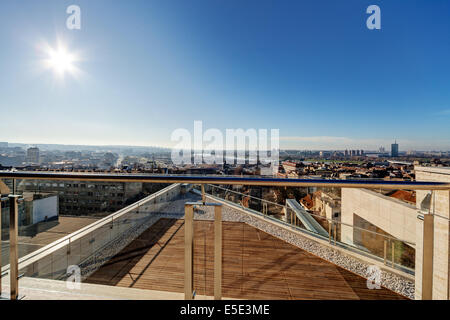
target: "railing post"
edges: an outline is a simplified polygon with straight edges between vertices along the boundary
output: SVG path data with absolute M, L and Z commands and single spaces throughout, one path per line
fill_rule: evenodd
M 293 225 L 293 216 L 291 211 L 289 214 L 291 225 Z M 287 206 L 285 207 L 286 209 L 287 211 Z
M 18 247 L 17 249 L 18 241 L 18 200 L 19 196 L 15 195 L 9 195 L 10 213 L 10 224 L 9 228 L 10 234 L 10 253 L 9 251 L 10 257 L 10 300 L 17 300 L 18 296 Z
M 214 300 L 222 300 L 222 206 L 214 206 L 215 217 L 214 222 L 214 281 Z
M 2 232 L 2 222 L 1 207 L 1 203 L 2 201 L 0 199 L 0 298 L 2 295 L 2 276 L 1 272 L 2 260 L 2 238 L 1 240 Z
M 334 240 L 334 245 L 336 245 L 337 231 L 337 223 L 335 223 L 334 226 L 334 232 L 333 236 Z
M 387 263 L 387 241 L 385 238 L 384 243 L 384 265 L 388 264 Z
M 193 205 L 187 203 L 185 206 L 185 283 L 184 287 L 185 296 L 185 300 L 193 300 Z
M 434 231 L 434 216 L 431 214 L 423 214 L 423 239 L 422 270 L 422 300 L 432 300 L 433 282 L 433 269 Z
M 201 184 L 201 185 L 202 201 L 204 205 L 206 201 L 205 191 L 205 187 L 204 184 Z
M 329 243 L 331 244 L 332 233 L 332 229 L 333 221 L 332 219 L 329 224 Z
M 395 243 L 393 240 L 391 246 L 392 263 L 392 267 L 394 268 L 395 256 Z

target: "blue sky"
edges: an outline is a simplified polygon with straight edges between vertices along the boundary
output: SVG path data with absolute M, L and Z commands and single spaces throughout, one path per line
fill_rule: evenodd
M 281 147 L 303 149 L 386 148 L 396 138 L 402 150 L 450 149 L 450 1 L 406 1 L 264 0 L 163 0 L 27 1 L 2 0 L 0 6 L 0 109 L 3 116 L 0 128 L 0 141 L 36 143 L 141 145 L 171 146 L 170 133 L 177 128 L 193 129 L 193 120 L 202 120 L 205 128 L 253 128 L 280 129 Z M 42 69 L 42 43 L 57 46 L 57 39 L 65 43 L 68 50 L 81 58 L 75 64 L 82 72 L 76 77 L 66 74 L 62 80 L 51 71 Z M 68 30 L 66 9 L 71 3 L 81 7 L 81 30 Z M 381 30 L 368 30 L 366 9 L 371 3 L 381 7 Z

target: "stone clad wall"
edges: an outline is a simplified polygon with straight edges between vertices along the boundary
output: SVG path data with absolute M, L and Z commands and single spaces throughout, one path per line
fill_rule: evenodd
M 412 205 L 367 189 L 347 188 L 342 188 L 342 195 L 341 222 L 350 225 L 354 225 L 354 214 L 355 214 L 388 233 L 394 237 L 414 244 L 416 240 L 416 225 L 417 209 Z M 342 242 L 353 244 L 353 227 L 342 225 Z
M 438 191 L 434 191 L 434 195 L 428 197 L 431 199 L 430 206 L 431 213 L 434 213 L 434 233 L 433 266 L 432 299 L 446 300 L 450 299 L 449 293 L 450 283 L 450 249 L 450 220 L 450 190 Z M 450 168 L 428 167 L 415 167 L 416 181 L 425 181 L 450 182 Z M 417 218 L 416 222 L 417 226 L 417 235 L 418 239 L 417 243 L 416 266 L 416 299 L 422 299 L 422 277 L 423 271 L 421 267 L 423 263 L 422 249 L 423 243 L 423 222 Z M 430 192 L 428 191 L 417 191 L 417 206 L 421 210 L 421 204 Z

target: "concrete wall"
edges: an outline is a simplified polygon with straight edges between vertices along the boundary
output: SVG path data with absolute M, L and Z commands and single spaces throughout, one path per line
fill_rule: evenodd
M 416 268 L 416 299 L 422 299 L 422 277 L 424 272 L 433 272 L 432 287 L 432 299 L 450 299 L 449 293 L 450 283 L 450 249 L 450 239 L 449 235 L 450 231 L 450 191 L 446 190 L 444 191 L 435 191 L 433 196 L 428 196 L 430 206 L 428 210 L 434 213 L 434 228 L 433 259 L 432 270 L 423 270 L 423 267 Z M 428 167 L 415 167 L 416 181 L 427 181 L 450 182 L 450 168 Z M 416 262 L 416 266 L 423 266 L 422 258 L 423 238 L 423 221 L 416 219 L 417 231 Z M 424 200 L 430 192 L 426 191 L 417 191 L 417 207 L 425 211 L 427 209 L 423 207 Z
M 355 214 L 392 235 L 393 237 L 413 243 L 415 243 L 417 209 L 412 205 L 403 202 L 397 199 L 389 197 L 373 191 L 365 189 L 347 188 L 342 188 L 341 222 L 345 224 L 354 225 L 353 216 Z M 341 236 L 342 242 L 353 244 L 353 228 L 348 226 L 342 225 Z

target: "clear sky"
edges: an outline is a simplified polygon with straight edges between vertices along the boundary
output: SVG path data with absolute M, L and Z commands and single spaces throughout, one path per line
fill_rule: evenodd
M 307 0 L 156 0 L 72 0 L 68 1 L 2 0 L 0 4 L 0 141 L 35 143 L 141 145 L 171 146 L 170 135 L 177 128 L 193 129 L 193 120 L 202 120 L 205 128 L 280 129 L 281 147 L 302 149 L 387 148 L 396 138 L 402 150 L 450 150 L 450 0 L 421 1 Z M 42 67 L 46 44 L 55 49 L 59 40 L 78 60 L 73 63 L 80 72 L 61 76 Z M 66 29 L 66 8 L 73 3 L 81 7 L 81 30 Z M 381 7 L 381 30 L 368 30 L 366 9 L 371 3 Z

